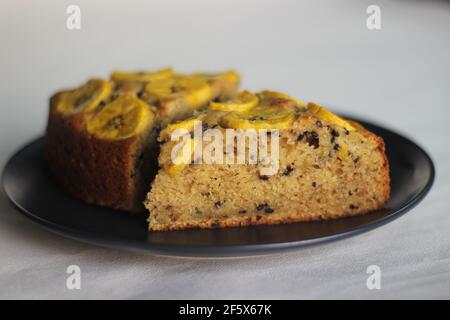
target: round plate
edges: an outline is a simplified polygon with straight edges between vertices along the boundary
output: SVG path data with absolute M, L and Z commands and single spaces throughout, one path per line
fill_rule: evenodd
M 434 180 L 434 167 L 431 159 L 423 150 L 410 140 L 384 128 L 363 121 L 357 120 L 370 130 L 383 137 L 386 145 L 391 172 L 391 197 L 384 209 L 364 215 L 336 220 L 298 223 L 280 225 L 204 230 L 193 229 L 189 230 L 164 232 L 151 232 L 147 230 L 146 215 L 133 215 L 96 206 L 88 205 L 71 198 L 63 192 L 53 180 L 42 158 L 43 146 L 43 138 L 39 139 L 29 144 L 15 154 L 6 165 L 3 175 L 3 185 L 6 193 L 14 205 L 28 218 L 50 230 L 64 236 L 100 245 L 137 250 L 144 250 L 161 255 L 215 257 L 222 256 L 244 256 L 269 253 L 277 250 L 288 249 L 340 239 L 372 229 L 393 220 L 411 209 L 426 195 Z

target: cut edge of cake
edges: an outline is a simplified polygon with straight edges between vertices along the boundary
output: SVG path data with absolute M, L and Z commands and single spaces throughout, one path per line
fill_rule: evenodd
M 317 104 L 309 103 L 307 107 L 297 100 L 281 94 L 275 95 L 259 94 L 259 105 L 294 110 L 295 119 L 289 127 L 280 129 L 280 164 L 278 173 L 269 177 L 261 176 L 258 165 L 195 164 L 191 163 L 178 170 L 172 171 L 173 165 L 170 155 L 176 141 L 170 141 L 166 133 L 159 138 L 163 140 L 159 157 L 160 169 L 153 182 L 145 204 L 150 213 L 149 218 L 149 230 L 155 231 L 176 230 L 190 228 L 207 228 L 258 225 L 333 219 L 363 214 L 382 208 L 389 199 L 390 188 L 389 167 L 383 139 L 371 132 L 355 121 L 345 120 Z M 223 111 L 211 110 L 200 118 L 208 124 L 204 128 L 214 127 L 224 131 L 223 123 L 229 125 L 235 117 L 227 116 L 228 121 L 223 120 L 223 116 L 237 111 Z

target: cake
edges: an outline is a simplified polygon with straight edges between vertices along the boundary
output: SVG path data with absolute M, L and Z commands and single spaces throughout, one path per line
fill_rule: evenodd
M 217 102 L 231 98 L 235 95 L 239 81 L 239 75 L 234 71 L 212 74 L 203 73 L 187 74 L 175 73 L 171 68 L 150 72 L 128 72 L 116 71 L 112 73 L 110 79 L 92 79 L 78 88 L 59 92 L 51 97 L 49 114 L 45 140 L 45 158 L 55 179 L 71 195 L 87 203 L 99 205 L 130 212 L 145 212 L 143 203 L 151 181 L 157 171 L 157 158 L 159 150 L 157 139 L 160 130 L 173 121 L 191 116 L 194 112 L 207 106 L 210 101 Z
M 281 92 L 265 91 L 255 94 L 244 90 L 228 101 L 211 102 L 207 109 L 181 121 L 175 121 L 160 132 L 161 149 L 158 160 L 160 169 L 151 185 L 145 205 L 149 212 L 149 229 L 153 231 L 174 230 L 190 228 L 213 228 L 285 223 L 342 218 L 363 214 L 382 208 L 388 200 L 390 191 L 389 167 L 382 138 L 369 131 L 357 122 L 341 118 L 324 107 L 312 102 L 306 104 Z M 251 150 L 254 139 L 258 140 L 258 151 Z

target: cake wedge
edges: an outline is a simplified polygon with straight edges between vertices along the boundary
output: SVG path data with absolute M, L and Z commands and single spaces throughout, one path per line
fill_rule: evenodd
M 151 185 L 145 205 L 149 212 L 149 230 L 159 231 L 200 228 L 230 227 L 333 219 L 365 214 L 383 207 L 389 198 L 390 188 L 389 167 L 382 138 L 369 131 L 356 122 L 343 119 L 320 105 L 313 103 L 304 104 L 300 101 L 280 92 L 265 91 L 255 94 L 245 91 L 232 100 L 220 102 L 211 102 L 207 110 L 183 121 L 174 122 L 161 132 L 159 139 L 162 143 L 159 158 L 159 171 Z M 257 151 L 251 141 L 256 141 Z

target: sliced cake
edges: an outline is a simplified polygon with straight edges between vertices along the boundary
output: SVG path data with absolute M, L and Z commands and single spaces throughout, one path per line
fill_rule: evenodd
M 160 130 L 170 122 L 190 116 L 197 110 L 204 108 L 211 101 L 220 101 L 233 97 L 238 86 L 239 76 L 233 71 L 214 74 L 197 73 L 188 75 L 175 73 L 169 68 L 153 72 L 113 72 L 110 80 L 94 79 L 77 88 L 56 93 L 50 100 L 50 109 L 45 142 L 45 158 L 55 178 L 69 193 L 85 202 L 133 212 L 139 212 L 144 210 L 143 202 L 150 182 L 157 169 L 156 161 L 159 150 L 156 139 Z
M 389 170 L 383 139 L 372 133 L 356 122 L 343 119 L 325 108 L 314 103 L 305 104 L 280 92 L 265 91 L 255 94 L 245 91 L 230 101 L 211 102 L 207 111 L 196 113 L 193 117 L 170 124 L 160 133 L 161 149 L 159 160 L 160 169 L 153 182 L 145 204 L 150 213 L 149 230 L 168 230 L 274 224 L 346 217 L 363 214 L 383 207 L 390 195 Z M 253 148 L 255 138 L 258 146 L 256 152 Z

